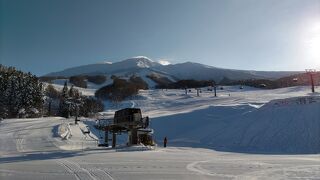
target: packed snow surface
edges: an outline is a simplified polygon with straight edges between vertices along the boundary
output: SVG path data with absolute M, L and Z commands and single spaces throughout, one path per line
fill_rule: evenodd
M 318 94 L 309 94 L 310 87 L 296 87 L 271 90 L 263 90 L 246 87 L 242 89 L 234 85 L 218 91 L 218 97 L 214 97 L 214 93 L 204 88 L 199 97 L 193 88 L 186 96 L 184 90 L 148 90 L 139 92 L 138 96 L 120 103 L 112 103 L 105 101 L 106 109 L 104 113 L 106 117 L 112 117 L 115 110 L 126 107 L 136 107 L 142 109 L 143 116 L 149 116 L 151 120 L 151 125 L 155 130 L 155 135 L 158 145 L 154 150 L 144 151 L 139 147 L 111 149 L 104 147 L 97 147 L 97 143 L 104 134 L 100 131 L 93 129 L 94 119 L 84 119 L 78 124 L 74 124 L 74 119 L 67 119 L 55 117 L 28 119 L 5 119 L 0 122 L 0 179 L 127 179 L 255 179 L 320 179 L 320 148 L 319 144 L 320 130 L 320 100 Z M 167 135 L 169 148 L 162 148 L 162 140 Z M 90 134 L 85 133 L 90 128 Z
M 288 153 L 292 154 L 301 153 L 320 153 L 320 96 L 316 94 L 311 95 L 309 87 L 295 87 L 272 90 L 264 90 L 247 87 L 240 89 L 236 86 L 224 87 L 223 90 L 218 90 L 218 97 L 214 97 L 214 93 L 204 88 L 198 97 L 195 89 L 189 89 L 192 91 L 186 95 L 184 90 L 155 90 L 141 91 L 139 96 L 118 104 L 106 103 L 106 109 L 108 114 L 112 115 L 115 110 L 127 107 L 134 107 L 141 108 L 145 116 L 151 117 L 151 125 L 155 130 L 156 139 L 161 142 L 164 137 L 167 136 L 171 144 L 176 146 L 197 147 L 202 147 L 224 151 L 258 153 L 273 153 L 277 154 Z

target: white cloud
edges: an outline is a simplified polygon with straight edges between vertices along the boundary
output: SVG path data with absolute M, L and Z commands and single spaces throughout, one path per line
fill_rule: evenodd
M 157 61 L 159 62 L 158 63 L 162 64 L 163 65 L 167 65 L 171 64 L 168 60 L 162 59 Z

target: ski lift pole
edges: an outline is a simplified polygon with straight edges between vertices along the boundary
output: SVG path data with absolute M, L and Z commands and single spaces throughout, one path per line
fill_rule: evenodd
M 317 72 L 316 71 L 315 69 L 306 69 L 307 74 L 310 76 L 311 90 L 313 94 L 315 91 L 313 75 Z
M 315 91 L 314 82 L 313 78 L 313 74 L 310 74 L 311 83 L 312 89 L 312 93 L 316 92 Z
M 75 124 L 78 124 L 78 118 L 79 112 L 79 108 L 78 104 L 75 104 L 76 108 L 76 115 L 75 120 Z
M 106 147 L 110 146 L 109 145 L 109 139 L 108 135 L 109 133 L 107 127 L 105 130 L 105 142 L 104 142 Z
M 78 123 L 79 119 L 78 121 L 79 111 L 79 107 L 81 104 L 81 99 L 76 99 L 73 103 L 76 111 L 75 122 L 75 124 L 79 124 Z

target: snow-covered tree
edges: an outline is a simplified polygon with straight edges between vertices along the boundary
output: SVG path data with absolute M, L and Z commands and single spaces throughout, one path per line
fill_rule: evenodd
M 24 111 L 27 117 L 29 113 L 35 109 L 37 109 L 38 114 L 40 115 L 42 110 L 43 100 L 42 83 L 38 79 L 38 78 L 30 73 L 26 73 L 19 71 L 12 67 L 7 67 L 0 65 L 0 118 L 10 118 L 19 116 L 19 111 L 22 112 Z
M 77 89 L 73 86 L 71 86 L 69 90 L 68 86 L 66 81 L 65 84 L 61 92 L 59 110 L 59 115 L 67 118 L 71 116 L 75 116 L 79 115 L 84 116 L 88 116 L 98 112 L 103 111 L 104 107 L 103 103 L 95 98 L 91 97 L 81 96 L 81 94 L 78 89 Z
M 86 97 L 82 99 L 83 103 L 80 107 L 80 115 L 87 117 L 87 116 L 91 116 L 98 112 L 100 112 L 104 110 L 104 104 L 99 100 L 93 97 Z
M 61 92 L 61 94 L 59 106 L 59 114 L 60 116 L 68 118 L 70 115 L 70 103 L 68 102 L 69 94 L 67 81 L 66 80 L 63 88 Z

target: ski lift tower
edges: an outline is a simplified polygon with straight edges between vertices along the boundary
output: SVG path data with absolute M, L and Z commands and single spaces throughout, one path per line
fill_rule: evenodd
M 142 117 L 140 108 L 127 108 L 116 111 L 113 119 L 108 119 L 104 125 L 99 125 L 98 129 L 105 131 L 105 143 L 100 146 L 108 146 L 109 142 L 108 133 L 112 134 L 112 148 L 116 147 L 117 140 L 116 136 L 117 134 L 126 133 L 128 134 L 128 146 L 141 144 L 154 146 L 153 136 L 152 138 L 153 133 L 153 129 L 149 128 L 149 117 Z
M 317 71 L 314 69 L 306 69 L 306 73 L 310 76 L 310 80 L 312 93 L 316 92 L 315 91 L 314 82 L 313 75 L 316 74 Z

